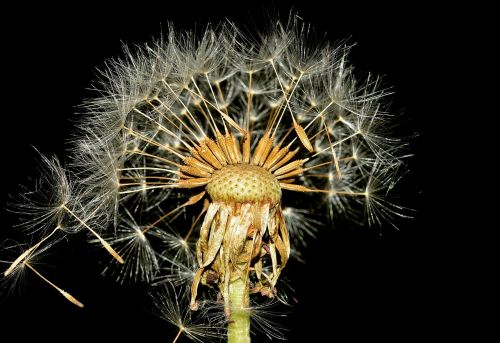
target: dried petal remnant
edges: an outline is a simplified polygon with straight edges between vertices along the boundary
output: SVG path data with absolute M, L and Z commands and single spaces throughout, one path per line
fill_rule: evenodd
M 226 165 L 223 169 L 217 171 L 213 174 L 212 179 L 207 186 L 207 191 L 210 195 L 213 201 L 244 203 L 253 202 L 263 202 L 270 203 L 272 208 L 281 201 L 281 189 L 278 181 L 270 172 L 261 167 L 247 164 Z
M 206 188 L 212 202 L 209 207 L 200 231 L 200 237 L 197 243 L 197 259 L 200 267 L 195 276 L 191 290 L 191 309 L 195 310 L 199 307 L 196 300 L 199 284 L 210 285 L 217 284 L 220 294 L 225 301 L 225 311 L 228 316 L 237 315 L 239 310 L 231 306 L 230 295 L 235 284 L 242 283 L 247 291 L 258 292 L 274 297 L 276 282 L 289 257 L 290 245 L 281 209 L 281 186 L 276 174 L 269 171 L 269 167 L 275 164 L 281 157 L 264 167 L 260 165 L 267 161 L 267 156 L 272 149 L 272 139 L 263 139 L 257 146 L 253 159 L 243 159 L 247 163 L 233 162 L 216 169 L 212 174 Z M 267 260 L 273 269 L 265 272 L 262 270 L 263 260 Z M 274 150 L 273 156 L 280 151 L 279 147 Z M 262 156 L 259 160 L 254 156 Z M 244 303 L 249 302 L 246 297 Z

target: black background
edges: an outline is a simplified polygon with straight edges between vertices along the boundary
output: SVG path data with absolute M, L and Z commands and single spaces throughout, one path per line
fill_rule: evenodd
M 347 227 L 325 228 L 303 254 L 307 264 L 290 267 L 287 275 L 295 289 L 296 304 L 286 320 L 290 342 L 321 341 L 351 342 L 363 339 L 408 341 L 414 339 L 436 338 L 435 329 L 442 328 L 447 309 L 447 295 L 440 282 L 448 272 L 437 253 L 440 226 L 429 222 L 425 160 L 430 153 L 428 119 L 434 115 L 434 92 L 440 86 L 438 68 L 446 62 L 439 54 L 448 44 L 451 28 L 443 20 L 442 13 L 430 6 L 367 6 L 360 4 L 331 4 L 329 9 L 320 1 L 265 4 L 257 2 L 206 3 L 198 4 L 191 2 L 155 5 L 148 2 L 125 5 L 112 9 L 97 5 L 83 5 L 70 8 L 53 7 L 17 8 L 5 13 L 6 20 L 2 24 L 2 80 L 5 87 L 2 91 L 1 125 L 3 136 L 3 172 L 2 207 L 28 176 L 37 174 L 34 146 L 42 152 L 64 155 L 65 140 L 71 133 L 75 109 L 83 97 L 92 95 L 86 89 L 94 78 L 96 67 L 102 66 L 105 59 L 119 55 L 122 43 L 143 43 L 158 35 L 170 20 L 178 28 L 203 27 L 208 21 L 216 23 L 227 17 L 239 23 L 260 26 L 265 20 L 265 13 L 279 12 L 284 19 L 292 8 L 319 32 L 327 32 L 330 41 L 346 38 L 357 43 L 350 57 L 358 72 L 368 71 L 385 76 L 386 85 L 394 87 L 393 111 L 405 113 L 405 129 L 420 132 L 411 146 L 417 156 L 410 160 L 410 169 L 403 196 L 417 210 L 416 219 L 399 223 L 400 230 Z M 100 267 L 93 251 L 85 251 L 84 237 L 76 238 L 61 246 L 61 251 L 50 258 L 50 265 L 45 270 L 53 280 L 85 303 L 85 310 L 76 308 L 34 277 L 30 277 L 21 289 L 0 303 L 1 325 L 3 334 L 15 333 L 22 342 L 35 338 L 57 342 L 78 339 L 99 341 L 131 341 L 137 336 L 142 341 L 170 341 L 175 329 L 149 313 L 141 290 L 120 286 L 99 276 Z M 9 228 L 14 221 L 4 210 L 0 238 L 15 236 Z

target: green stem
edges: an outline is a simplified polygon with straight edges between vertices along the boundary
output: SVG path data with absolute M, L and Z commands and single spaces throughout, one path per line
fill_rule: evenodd
M 228 343 L 250 343 L 250 317 L 248 309 L 249 309 L 249 291 L 248 284 L 240 278 L 239 278 L 229 283 L 229 300 L 230 314 L 227 337 L 228 335 Z

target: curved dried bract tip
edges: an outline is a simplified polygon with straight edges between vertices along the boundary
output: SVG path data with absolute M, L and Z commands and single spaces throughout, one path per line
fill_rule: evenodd
M 189 293 L 185 288 L 176 289 L 170 284 L 165 284 L 161 289 L 156 292 L 151 294 L 151 298 L 153 302 L 154 310 L 160 318 L 177 327 L 177 332 L 172 342 L 176 342 L 182 334 L 183 335 L 193 341 L 198 342 L 204 342 L 210 339 L 221 339 L 224 335 L 224 328 L 215 322 L 208 322 L 204 323 L 203 318 L 206 322 L 207 318 L 195 317 L 196 313 L 189 310 L 189 298 L 185 295 Z

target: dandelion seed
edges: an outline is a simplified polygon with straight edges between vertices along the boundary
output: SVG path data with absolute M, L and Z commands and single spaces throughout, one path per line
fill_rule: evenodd
M 111 264 L 104 269 L 103 273 L 115 275 L 118 282 L 123 283 L 127 281 L 132 281 L 136 282 L 140 281 L 151 282 L 159 269 L 159 264 L 154 250 L 143 229 L 138 225 L 133 216 L 127 209 L 124 209 L 125 218 L 123 218 L 116 231 L 108 239 L 110 244 L 117 247 L 117 253 L 123 257 L 124 264 L 117 268 L 116 264 Z M 98 239 L 95 243 L 101 243 Z
M 290 207 L 285 207 L 283 210 L 283 214 L 285 219 L 286 225 L 290 233 L 290 241 L 293 247 L 299 248 L 306 245 L 309 238 L 314 238 L 318 229 L 322 226 L 320 222 L 316 219 L 312 218 L 310 210 Z
M 24 277 L 27 270 L 29 270 L 47 284 L 56 290 L 69 301 L 81 308 L 85 306 L 82 303 L 69 293 L 59 287 L 51 281 L 34 267 L 39 263 L 41 256 L 55 244 L 58 240 L 58 238 L 49 239 L 60 229 L 56 228 L 49 236 L 47 236 L 36 244 L 27 249 L 16 258 L 13 262 L 1 261 L 2 262 L 10 264 L 9 268 L 4 273 L 3 283 L 11 287 L 15 287 Z M 10 248 L 19 248 L 19 245 L 15 245 Z
M 48 235 L 43 238 L 37 243 L 29 248 L 19 255 L 4 273 L 4 276 L 7 276 L 15 270 L 17 266 L 31 254 L 42 244 L 46 241 L 50 239 L 59 229 L 60 231 L 60 227 L 58 226 Z
M 167 284 L 162 287 L 161 291 L 151 294 L 151 298 L 156 312 L 162 319 L 173 325 L 177 328 L 177 332 L 173 340 L 175 342 L 183 335 L 196 342 L 202 342 L 212 338 L 219 338 L 223 337 L 223 327 L 213 324 L 207 324 L 200 322 L 198 318 L 193 318 L 194 313 L 190 311 L 187 305 L 187 298 L 181 296 L 185 290 L 176 291 L 171 285 Z
M 20 226 L 27 229 L 31 235 L 38 232 L 46 232 L 65 222 L 64 229 L 67 232 L 73 232 L 78 231 L 80 227 L 66 218 L 66 214 L 63 205 L 68 204 L 74 205 L 76 199 L 73 198 L 75 191 L 74 183 L 69 180 L 68 173 L 62 166 L 57 158 L 49 158 L 40 154 L 41 161 L 40 168 L 40 176 L 34 183 L 32 189 L 25 188 L 15 200 L 15 205 L 12 206 L 11 211 L 22 216 L 22 222 Z
M 288 330 L 279 323 L 279 319 L 286 317 L 286 311 L 285 313 L 280 305 L 284 304 L 280 301 L 273 299 L 268 299 L 261 303 L 254 302 L 248 310 L 250 315 L 253 329 L 261 332 L 271 340 L 275 339 L 286 340 L 285 332 Z
M 79 307 L 82 308 L 85 306 L 73 296 L 67 292 L 63 290 L 49 280 L 39 272 L 29 263 L 25 261 L 23 263 L 26 267 L 30 269 L 39 277 L 48 284 L 55 289 L 60 292 L 60 294 L 64 296 L 67 300 Z
M 68 173 L 62 166 L 57 158 L 49 159 L 41 154 L 42 162 L 41 169 L 42 173 L 35 186 L 35 190 L 23 192 L 12 210 L 26 218 L 21 225 L 28 228 L 34 233 L 39 231 L 46 232 L 50 227 L 54 227 L 67 233 L 75 233 L 85 228 L 100 241 L 101 245 L 119 262 L 123 264 L 123 260 L 111 247 L 77 212 L 76 208 L 82 208 L 81 198 L 77 195 L 76 187 L 70 180 Z

